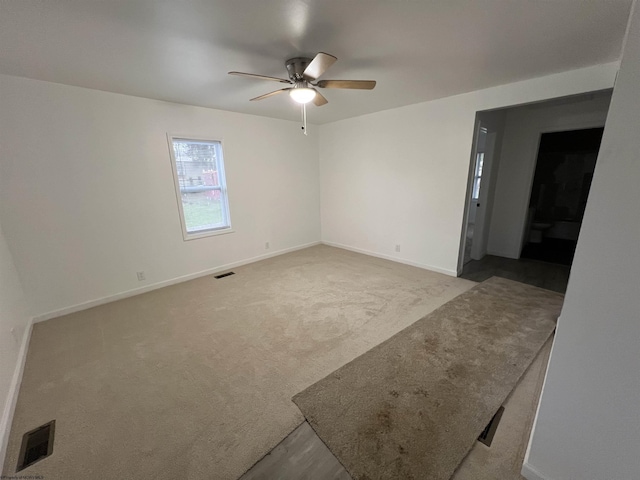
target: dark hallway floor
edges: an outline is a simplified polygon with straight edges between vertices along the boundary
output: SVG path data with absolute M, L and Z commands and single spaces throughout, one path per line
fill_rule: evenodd
M 541 243 L 527 243 L 522 250 L 521 257 L 522 258 L 570 266 L 572 263 L 577 243 L 576 241 L 550 238 L 544 238 Z
M 481 260 L 472 260 L 464 266 L 461 278 L 481 282 L 493 276 L 498 276 L 562 293 L 566 291 L 570 270 L 570 266 L 548 263 L 534 260 L 524 259 L 517 260 L 487 255 Z

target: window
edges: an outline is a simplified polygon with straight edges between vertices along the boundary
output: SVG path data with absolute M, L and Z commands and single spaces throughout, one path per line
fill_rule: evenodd
M 479 197 L 481 180 L 482 174 L 484 157 L 484 152 L 477 153 L 477 154 L 473 184 L 473 188 L 472 197 L 477 200 Z
M 181 219 L 184 240 L 211 235 L 231 232 L 228 201 L 223 162 L 222 145 L 221 141 L 183 138 L 169 136 L 169 144 L 176 191 Z
M 479 200 L 480 191 L 482 172 L 483 174 L 484 153 L 486 145 L 488 130 L 487 128 L 480 126 L 476 143 L 476 152 L 475 167 L 472 188 L 472 200 Z

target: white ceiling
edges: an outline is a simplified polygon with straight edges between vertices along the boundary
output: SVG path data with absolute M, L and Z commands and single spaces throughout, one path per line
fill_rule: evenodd
M 0 73 L 26 77 L 163 100 L 292 120 L 299 119 L 299 108 L 285 95 L 251 103 L 247 99 L 283 87 L 279 83 L 228 76 L 227 71 L 236 70 L 286 78 L 285 59 L 325 51 L 339 58 L 322 79 L 374 79 L 379 83 L 374 91 L 322 90 L 330 104 L 309 109 L 309 121 L 318 124 L 572 69 L 618 60 L 631 0 L 182 0 L 0 0 Z

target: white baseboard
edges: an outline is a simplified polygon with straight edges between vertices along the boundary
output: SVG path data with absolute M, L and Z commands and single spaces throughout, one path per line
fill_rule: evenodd
M 220 272 L 269 258 L 321 244 L 321 242 L 317 241 L 276 251 L 235 262 L 204 270 L 194 273 L 177 277 L 142 287 L 129 290 L 78 304 L 48 312 L 35 316 L 33 320 L 36 323 L 44 321 L 61 316 L 77 312 L 108 303 L 137 295 L 158 289 Z
M 552 480 L 544 476 L 529 464 L 525 462 L 522 467 L 521 474 L 528 480 Z
M 390 255 L 382 254 L 354 247 L 349 246 L 334 242 L 322 241 L 321 243 L 325 245 L 339 248 L 363 254 L 396 262 L 444 274 L 451 276 L 458 277 L 457 270 L 452 270 L 430 265 L 426 265 L 400 258 Z
M 524 462 L 521 473 L 528 480 L 551 480 L 539 472 L 529 463 L 529 456 L 530 458 L 532 444 L 535 433 L 538 418 L 546 384 L 549 367 L 551 363 L 554 351 L 555 343 L 558 337 L 558 330 L 561 323 L 561 317 L 559 317 L 557 321 L 551 349 L 545 370 L 545 374 L 535 415 L 525 455 Z
M 6 458 L 9 436 L 24 370 L 27 355 L 28 347 L 33 325 L 33 320 L 31 319 L 26 326 L 18 355 L 17 363 L 14 372 L 11 382 L 4 410 L 0 419 L 0 472 L 4 470 L 4 463 Z

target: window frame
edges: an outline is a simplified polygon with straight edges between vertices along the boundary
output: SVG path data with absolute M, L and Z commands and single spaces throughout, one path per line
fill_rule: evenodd
M 188 241 L 201 238 L 226 234 L 235 232 L 232 228 L 228 188 L 224 163 L 225 157 L 225 152 L 224 143 L 222 139 L 214 138 L 208 138 L 190 135 L 167 133 L 167 138 L 168 144 L 175 191 L 183 238 L 184 241 Z M 180 185 L 174 146 L 174 140 L 214 143 L 219 143 L 222 157 L 218 163 L 218 176 L 221 186 L 211 190 L 220 190 L 223 207 L 223 215 L 226 214 L 227 226 L 203 230 L 195 232 L 188 233 L 180 189 Z

